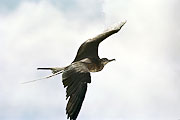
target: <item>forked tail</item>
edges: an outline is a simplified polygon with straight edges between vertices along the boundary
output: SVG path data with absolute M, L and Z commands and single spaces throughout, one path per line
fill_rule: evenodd
M 37 68 L 37 70 L 51 70 L 53 74 L 64 70 L 65 68 L 66 67 L 59 68 L 61 67 L 56 67 L 52 68 Z
M 58 68 L 36 68 L 39 70 L 51 70 L 53 74 L 45 77 L 43 78 L 38 79 L 25 82 L 22 82 L 22 84 L 31 83 L 29 82 L 34 82 L 45 79 L 55 76 L 62 73 L 64 70 L 64 68 L 60 68 L 56 67 Z

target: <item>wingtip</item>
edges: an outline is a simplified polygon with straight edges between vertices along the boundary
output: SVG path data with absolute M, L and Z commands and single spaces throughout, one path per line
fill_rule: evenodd
M 127 21 L 128 20 L 124 20 L 123 24 L 124 22 L 124 25 Z
M 126 24 L 127 20 L 125 20 L 121 22 L 120 25 L 121 27 L 125 25 L 123 24 Z
M 115 30 L 119 30 L 118 31 L 124 26 L 127 21 L 128 20 L 125 20 L 121 22 L 118 22 L 112 25 L 108 28 L 104 31 L 106 32 L 107 31 Z

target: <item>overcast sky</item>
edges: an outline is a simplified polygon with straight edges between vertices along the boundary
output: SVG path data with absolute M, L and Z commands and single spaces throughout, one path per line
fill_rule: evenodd
M 37 71 L 36 67 L 64 67 L 72 62 L 81 43 L 103 31 L 109 26 L 120 21 L 127 20 L 125 26 L 116 34 L 110 37 L 102 43 L 99 48 L 99 57 L 116 58 L 115 62 L 109 63 L 100 73 L 92 73 L 92 83 L 88 85 L 88 90 L 82 108 L 77 120 L 180 120 L 180 77 L 180 21 L 180 0 L 128 0 L 124 1 L 116 0 L 88 0 L 90 1 L 79 0 L 0 0 L 0 94 L 0 120 L 66 120 L 65 108 L 67 102 L 65 99 L 65 89 L 63 88 L 61 75 L 39 82 L 22 85 L 20 82 L 32 80 L 46 76 L 52 73 L 45 71 Z

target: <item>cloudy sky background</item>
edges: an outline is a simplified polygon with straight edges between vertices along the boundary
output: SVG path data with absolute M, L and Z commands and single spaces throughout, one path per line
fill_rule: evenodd
M 37 71 L 36 67 L 45 67 L 66 66 L 72 62 L 81 43 L 103 31 L 110 25 L 120 21 L 127 20 L 126 25 L 122 28 L 120 32 L 110 37 L 100 45 L 99 53 L 101 57 L 116 58 L 116 61 L 109 64 L 100 72 L 92 74 L 92 82 L 89 86 L 83 106 L 77 120 L 176 120 L 180 119 L 180 64 L 180 57 L 179 53 L 180 49 L 180 15 L 179 0 L 128 0 L 124 1 L 114 0 L 93 0 L 89 1 L 81 0 L 6 0 L 0 0 L 0 94 L 0 120 L 62 120 L 66 119 L 65 110 L 66 105 L 65 96 L 65 90 L 61 82 L 61 75 L 39 82 L 23 85 L 19 82 L 36 79 L 51 74 L 47 71 Z

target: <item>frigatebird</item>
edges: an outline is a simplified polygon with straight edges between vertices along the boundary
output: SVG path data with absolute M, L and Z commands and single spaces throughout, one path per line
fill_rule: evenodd
M 93 38 L 86 40 L 79 48 L 77 54 L 75 58 L 71 64 L 65 67 L 42 68 L 36 68 L 39 70 L 51 70 L 53 74 L 51 76 L 45 77 L 48 78 L 54 76 L 58 74 L 62 73 L 62 80 L 63 84 L 66 89 L 66 101 L 68 98 L 68 102 L 66 108 L 67 119 L 73 120 L 77 120 L 76 119 L 79 113 L 86 94 L 87 88 L 88 83 L 91 83 L 91 79 L 90 72 L 98 72 L 102 70 L 106 64 L 110 62 L 116 60 L 114 59 L 100 58 L 98 54 L 98 47 L 101 42 L 105 39 L 113 34 L 118 32 L 126 22 L 127 21 L 119 23 L 116 25 L 108 29 L 102 33 Z

